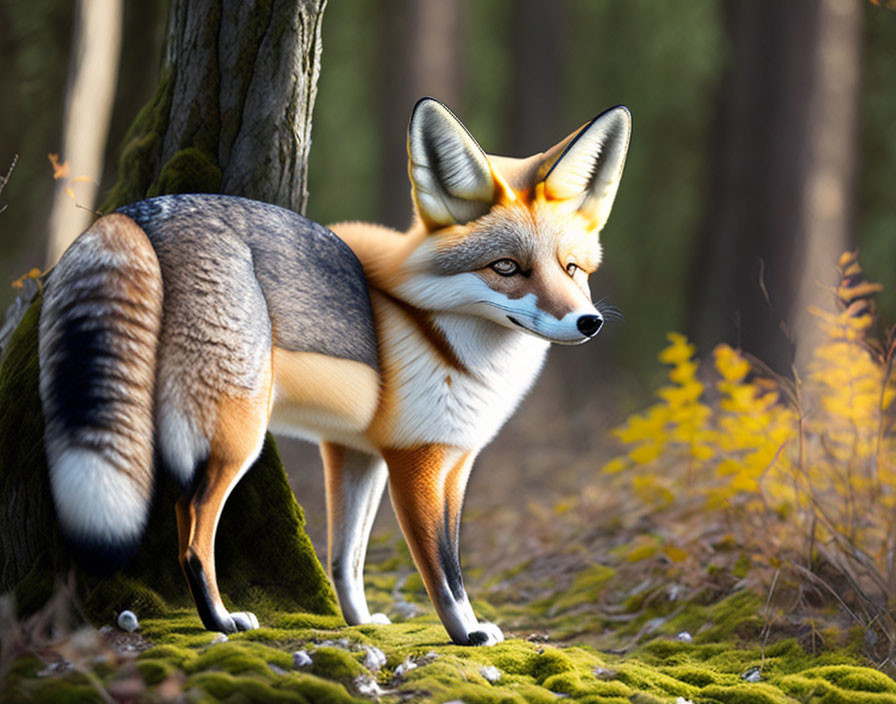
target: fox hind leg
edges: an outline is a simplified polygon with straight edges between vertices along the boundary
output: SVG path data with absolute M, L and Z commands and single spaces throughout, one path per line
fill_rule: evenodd
M 223 604 L 217 585 L 214 549 L 216 531 L 221 512 L 229 494 L 260 453 L 267 422 L 268 401 L 266 397 L 252 400 L 240 399 L 229 399 L 218 405 L 218 431 L 210 444 L 210 451 L 204 472 L 199 473 L 190 490 L 176 504 L 179 539 L 179 560 L 201 619 L 207 629 L 226 633 L 257 628 L 259 623 L 253 613 L 246 612 L 229 612 Z
M 369 536 L 387 479 L 386 465 L 381 458 L 333 443 L 325 442 L 320 445 L 325 470 L 328 529 L 328 558 L 330 573 L 345 620 L 350 625 L 365 623 L 390 623 L 385 614 L 370 614 L 363 588 L 363 569 Z

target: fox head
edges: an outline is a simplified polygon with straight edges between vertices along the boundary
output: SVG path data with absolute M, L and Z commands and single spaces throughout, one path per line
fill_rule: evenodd
M 421 239 L 402 264 L 404 276 L 396 291 L 405 300 L 426 309 L 475 315 L 553 342 L 578 344 L 596 335 L 604 320 L 592 302 L 587 279 L 602 261 L 599 234 L 608 217 L 622 173 L 631 131 L 631 116 L 625 107 L 616 107 L 605 112 L 544 153 L 520 160 L 486 154 L 449 108 L 433 98 L 424 98 L 415 105 L 408 131 L 409 171 L 418 223 L 411 231 L 422 229 Z

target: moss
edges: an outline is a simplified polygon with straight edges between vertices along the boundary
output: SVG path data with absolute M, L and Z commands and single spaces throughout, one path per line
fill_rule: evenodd
M 311 653 L 312 661 L 311 670 L 312 674 L 332 680 L 343 682 L 349 682 L 366 671 L 355 656 L 340 648 L 323 646 L 315 648 Z
M 213 158 L 207 153 L 196 147 L 190 147 L 176 152 L 162 168 L 158 178 L 147 191 L 147 196 L 183 193 L 215 193 L 220 191 L 222 176 L 221 169 Z
M 798 673 L 783 677 L 780 682 L 780 688 L 789 694 L 802 700 L 820 704 L 834 704 L 840 702 L 855 702 L 859 704 L 878 702 L 896 703 L 896 682 L 879 671 L 870 668 L 840 665 L 811 668 Z
M 729 686 L 711 685 L 700 690 L 699 698 L 703 701 L 718 702 L 722 704 L 794 704 L 791 698 L 772 685 L 761 683 L 742 683 Z
M 0 465 L 6 470 L 0 474 L 0 560 L 4 564 L 0 590 L 15 590 L 21 613 L 33 612 L 49 599 L 55 584 L 54 575 L 67 573 L 70 558 L 56 528 L 43 447 L 43 425 L 38 389 L 37 333 L 41 298 L 31 306 L 11 339 L 0 370 Z M 217 535 L 216 557 L 221 591 L 226 603 L 256 611 L 260 617 L 283 611 L 308 612 L 338 619 L 338 607 L 328 579 L 305 532 L 303 514 L 292 493 L 272 438 L 268 435 L 261 454 L 246 478 L 238 484 L 225 506 Z M 177 537 L 173 506 L 179 491 L 172 480 L 160 474 L 144 543 L 126 570 L 107 579 L 77 572 L 78 591 L 86 612 L 97 623 L 110 623 L 124 607 L 135 611 L 140 619 L 155 616 L 177 617 L 177 607 L 185 607 L 196 617 L 177 559 Z
M 621 665 L 617 671 L 617 679 L 627 685 L 634 690 L 645 690 L 665 693 L 671 696 L 689 698 L 693 697 L 698 688 L 694 686 L 652 667 L 648 667 L 636 662 Z
M 700 688 L 713 684 L 720 684 L 723 678 L 716 672 L 711 669 L 691 664 L 663 668 L 663 671 L 667 675 L 687 684 Z
M 138 671 L 146 684 L 150 686 L 157 685 L 178 671 L 178 668 L 171 663 L 161 659 L 141 659 L 137 664 Z
M 168 662 L 179 668 L 183 668 L 198 657 L 197 653 L 193 650 L 168 644 L 153 647 L 141 654 L 140 658 L 148 660 L 163 660 Z
M 44 704 L 91 704 L 105 702 L 96 687 L 86 681 L 83 676 L 75 678 L 67 676 L 65 678 L 57 677 L 22 682 L 0 691 L 0 703 L 6 704 L 16 702 L 40 702 Z
M 565 653 L 557 648 L 549 647 L 545 647 L 532 664 L 531 673 L 537 683 L 541 684 L 550 677 L 561 673 L 570 672 L 575 669 L 575 665 L 571 658 Z
M 616 574 L 616 569 L 597 564 L 583 570 L 577 575 L 569 589 L 558 598 L 548 600 L 547 614 L 551 615 L 562 612 L 583 604 L 594 602 L 609 582 Z

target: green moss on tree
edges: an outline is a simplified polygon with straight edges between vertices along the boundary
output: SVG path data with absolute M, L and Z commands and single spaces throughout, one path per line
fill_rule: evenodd
M 213 158 L 207 153 L 196 147 L 191 147 L 179 151 L 164 165 L 158 179 L 150 188 L 146 195 L 150 196 L 177 193 L 215 193 L 220 191 L 222 175 L 221 170 Z
M 0 591 L 14 590 L 21 610 L 28 613 L 40 607 L 52 595 L 56 576 L 66 574 L 71 567 L 66 547 L 57 530 L 43 446 L 43 423 L 38 390 L 37 336 L 40 298 L 33 303 L 11 340 L 0 370 L 0 517 L 0 562 L 4 566 Z M 225 603 L 236 608 L 254 610 L 263 619 L 272 612 L 298 611 L 335 617 L 338 612 L 332 589 L 304 529 L 304 514 L 294 498 L 272 439 L 269 435 L 258 460 L 232 493 L 222 513 L 216 544 L 219 583 Z M 145 539 L 137 555 L 123 572 L 103 578 L 77 572 L 78 592 L 87 613 L 98 622 L 110 622 L 114 614 L 126 608 L 135 611 L 139 617 L 173 615 L 177 607 L 195 615 L 188 590 L 177 561 L 177 534 L 173 505 L 179 492 L 174 482 L 160 473 Z

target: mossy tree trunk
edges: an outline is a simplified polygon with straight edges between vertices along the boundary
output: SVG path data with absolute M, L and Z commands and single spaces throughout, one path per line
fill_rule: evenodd
M 307 199 L 306 175 L 312 111 L 321 55 L 320 29 L 325 0 L 172 0 L 162 69 L 156 94 L 130 128 L 121 156 L 118 180 L 102 206 L 103 213 L 148 196 L 182 192 L 220 192 L 257 198 L 302 212 Z M 37 387 L 37 324 L 40 302 L 38 295 L 22 320 L 3 353 L 0 374 L 0 592 L 14 589 L 22 611 L 33 611 L 51 594 L 54 576 L 67 571 L 70 565 L 66 548 L 57 531 L 43 449 L 43 426 Z M 223 598 L 264 615 L 279 610 L 304 610 L 328 615 L 339 612 L 331 588 L 304 530 L 304 517 L 292 494 L 272 439 L 268 437 L 262 455 L 228 500 L 221 518 L 216 551 Z M 126 607 L 146 615 L 189 603 L 189 593 L 178 568 L 173 502 L 178 493 L 173 481 L 159 474 L 155 502 L 143 547 L 126 571 L 109 580 L 80 574 L 78 590 L 89 615 L 104 621 L 115 611 Z
M 321 23 L 326 0 L 171 0 L 167 39 L 158 89 L 152 101 L 140 112 L 126 139 L 120 163 L 119 179 L 103 205 L 104 212 L 148 196 L 181 192 L 217 192 L 252 197 L 303 212 L 307 201 L 307 160 L 310 144 L 311 118 L 321 57 Z

